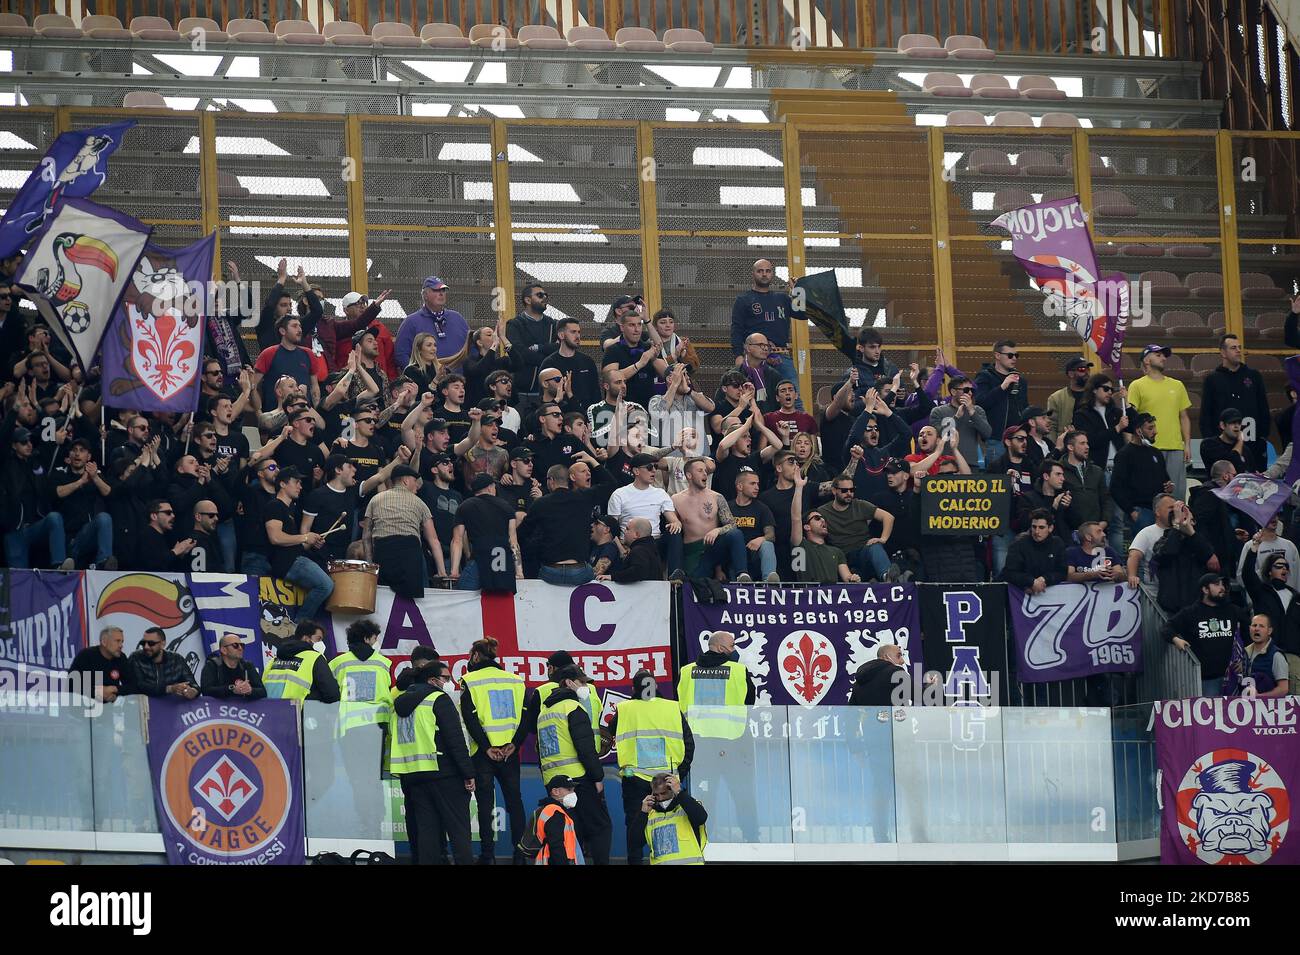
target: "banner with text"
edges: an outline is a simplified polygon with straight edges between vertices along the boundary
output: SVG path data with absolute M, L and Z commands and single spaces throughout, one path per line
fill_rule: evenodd
M 1297 741 L 1300 699 L 1288 696 L 1274 699 L 1209 697 L 1156 702 L 1154 716 L 1158 791 L 1161 804 L 1161 863 L 1171 864 L 1250 865 L 1300 863 L 1300 835 L 1289 837 L 1292 799 L 1300 793 L 1300 746 Z
M 968 475 L 946 474 L 926 477 L 921 480 L 922 533 L 938 535 L 993 535 L 1009 529 L 1011 493 L 1008 475 Z
M 301 865 L 305 863 L 305 805 L 297 705 L 290 701 L 264 700 L 230 703 L 218 700 L 185 701 L 163 698 L 149 700 L 147 750 L 157 813 L 169 864 Z
M 1040 683 L 1067 680 L 1111 672 L 1142 672 L 1140 591 L 1122 583 L 1055 584 L 1037 595 L 1009 585 L 1008 594 L 1016 650 L 1017 676 L 1022 683 Z
M 1006 584 L 918 584 L 921 626 L 924 637 L 924 655 L 928 674 L 934 674 L 934 682 L 925 684 L 923 695 L 916 697 L 916 705 L 950 705 L 973 703 L 992 706 L 1009 704 L 1010 682 L 1007 653 Z
M 915 584 L 850 584 L 793 588 L 759 585 L 725 585 L 726 602 L 715 604 L 698 603 L 689 587 L 684 592 L 684 623 L 687 663 L 697 659 L 707 648 L 710 633 L 719 629 L 735 633 L 735 647 L 754 681 L 758 705 L 846 705 L 851 693 L 853 676 L 860 667 L 874 659 L 881 643 L 898 644 L 913 675 L 922 671 L 920 620 Z
M 87 645 L 85 600 L 81 585 L 81 574 L 22 570 L 2 571 L 4 604 L 0 611 L 0 668 L 22 672 L 38 671 L 60 673 L 66 672 L 76 654 Z

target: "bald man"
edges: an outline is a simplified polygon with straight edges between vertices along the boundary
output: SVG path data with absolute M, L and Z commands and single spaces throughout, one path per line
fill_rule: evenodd
M 649 580 L 664 580 L 664 565 L 659 555 L 657 543 L 654 539 L 650 522 L 644 518 L 632 518 L 624 530 L 623 537 L 626 553 L 622 566 L 611 575 L 603 575 L 600 579 L 610 579 L 619 583 L 632 583 Z
M 736 366 L 740 367 L 747 359 L 747 338 L 758 332 L 771 347 L 765 358 L 768 367 L 775 372 L 774 381 L 789 380 L 798 383 L 797 371 L 789 353 L 790 335 L 790 324 L 793 312 L 793 302 L 788 294 L 773 289 L 775 266 L 769 259 L 759 259 L 752 265 L 752 288 L 737 297 L 732 306 L 730 339 Z M 800 410 L 804 410 L 801 400 L 795 406 Z
M 882 643 L 877 649 L 876 658 L 861 666 L 855 675 L 852 693 L 849 701 L 850 705 L 879 706 L 911 706 L 911 689 L 901 647 L 890 643 Z

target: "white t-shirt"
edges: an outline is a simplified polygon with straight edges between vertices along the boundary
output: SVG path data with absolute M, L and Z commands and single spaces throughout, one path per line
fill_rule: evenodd
M 1151 567 L 1150 558 L 1155 545 L 1169 528 L 1165 528 L 1155 524 L 1151 524 L 1135 535 L 1129 550 L 1139 550 L 1142 555 L 1139 570 L 1140 579 L 1149 583 L 1156 583 L 1150 572 Z
M 1289 569 L 1287 581 L 1290 587 L 1300 590 L 1300 557 L 1294 544 L 1282 537 L 1270 542 L 1262 541 L 1259 546 L 1256 572 L 1262 581 L 1266 562 L 1273 554 L 1280 553 L 1286 558 Z M 1250 552 L 1249 545 L 1242 549 L 1237 572 L 1239 579 L 1246 565 L 1246 560 Z
M 649 520 L 654 538 L 660 537 L 660 516 L 667 512 L 675 512 L 675 508 L 668 494 L 661 487 L 653 486 L 640 490 L 633 483 L 617 489 L 610 497 L 606 512 L 620 521 L 620 530 L 625 530 L 631 519 L 642 518 Z

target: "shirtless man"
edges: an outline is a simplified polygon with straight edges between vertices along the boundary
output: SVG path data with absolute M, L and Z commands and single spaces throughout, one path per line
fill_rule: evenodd
M 741 583 L 753 582 L 748 572 L 743 533 L 739 529 L 724 497 L 709 488 L 709 462 L 701 457 L 692 457 L 684 465 L 687 488 L 672 496 L 675 512 L 682 525 L 683 557 L 681 567 L 688 576 L 711 578 L 719 564 L 726 560 L 729 579 Z

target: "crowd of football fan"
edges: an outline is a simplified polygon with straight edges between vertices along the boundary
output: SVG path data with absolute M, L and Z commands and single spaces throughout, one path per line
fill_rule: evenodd
M 650 314 L 637 294 L 616 297 L 597 361 L 584 351 L 577 319 L 551 317 L 545 285 L 525 286 L 518 315 L 475 330 L 449 304 L 450 287 L 435 275 L 423 280 L 421 308 L 403 319 L 395 337 L 378 317 L 387 293 L 344 295 L 337 315 L 301 269 L 291 277 L 284 261 L 259 313 L 209 316 L 198 411 L 193 416 L 115 410 L 99 389 L 96 370 L 82 371 L 9 287 L 17 258 L 0 262 L 0 357 L 4 380 L 2 513 L 7 565 L 225 572 L 280 576 L 306 589 L 303 617 L 314 618 L 332 591 L 329 563 L 349 559 L 378 563 L 381 583 L 412 597 L 439 578 L 465 589 L 513 590 L 516 578 L 539 578 L 554 585 L 690 578 L 811 582 L 1003 580 L 1034 591 L 1065 581 L 1148 581 L 1172 618 L 1168 637 L 1199 654 L 1206 675 L 1222 672 L 1231 643 L 1205 636 L 1229 610 L 1239 581 L 1276 639 L 1265 666 L 1294 682 L 1300 658 L 1300 572 L 1290 507 L 1263 529 L 1211 492 L 1247 470 L 1280 477 L 1288 468 L 1295 393 L 1274 421 L 1262 376 L 1244 364 L 1237 337 L 1223 335 L 1220 366 L 1204 379 L 1199 423 L 1192 425 L 1185 385 L 1163 372 L 1170 348 L 1151 344 L 1141 352 L 1142 376 L 1126 386 L 1082 357 L 1065 362 L 1065 383 L 1042 407 L 1031 405 L 1014 341 L 998 341 L 989 362 L 969 376 L 937 354 L 931 368 L 895 365 L 874 327 L 859 331 L 855 357 L 826 406 L 806 411 L 788 349 L 792 299 L 774 284 L 773 263 L 760 259 L 731 313 L 731 366 L 711 392 L 699 378 L 700 358 L 669 307 Z M 1013 477 L 1013 527 L 990 538 L 923 535 L 916 482 L 922 475 L 982 470 Z M 1194 429 L 1208 476 L 1187 494 Z M 1286 323 L 1287 344 L 1300 349 L 1296 301 Z M 262 441 L 253 451 L 242 424 L 255 418 Z M 1281 454 L 1269 465 L 1268 444 L 1275 423 Z M 256 358 L 243 342 L 241 327 L 256 331 Z

